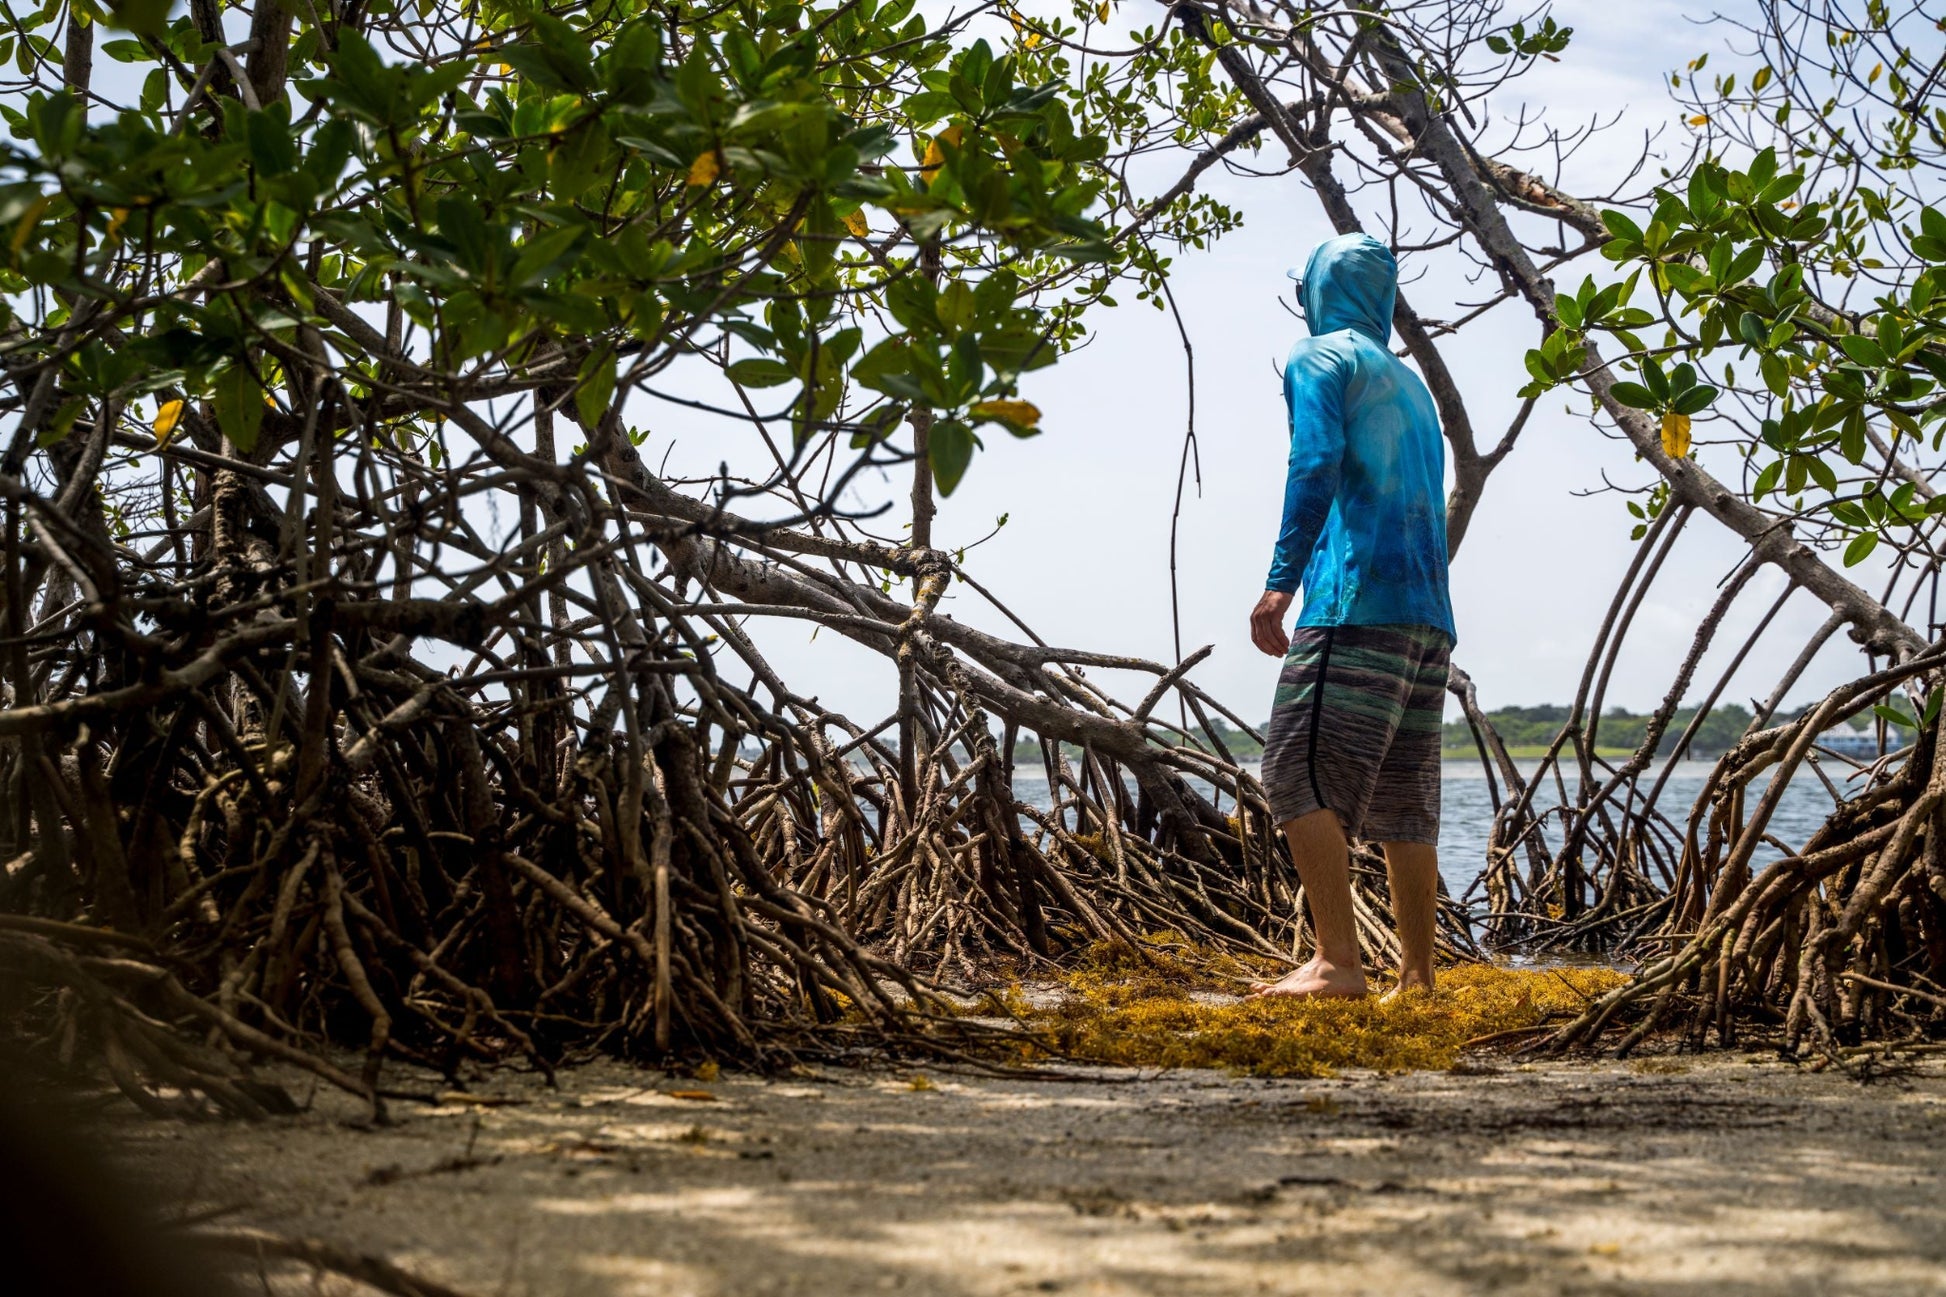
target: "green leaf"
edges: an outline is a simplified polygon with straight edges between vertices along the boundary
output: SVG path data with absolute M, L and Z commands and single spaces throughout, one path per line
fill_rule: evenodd
M 44 449 L 58 444 L 69 435 L 78 419 L 89 403 L 87 398 L 78 396 L 69 399 L 50 417 L 46 420 L 35 438 L 35 445 Z
M 1782 460 L 1777 460 L 1768 465 L 1758 474 L 1751 491 L 1752 499 L 1759 502 L 1774 489 L 1784 466 Z
M 312 136 L 308 153 L 303 164 L 305 171 L 320 190 L 330 187 L 336 182 L 355 149 L 357 141 L 357 129 L 352 123 L 342 118 L 335 118 L 324 123 Z
M 545 281 L 557 274 L 566 264 L 586 233 L 586 228 L 577 224 L 543 231 L 526 240 L 508 278 L 508 287 L 515 287 Z
M 1706 219 L 1721 203 L 1721 196 L 1709 182 L 1712 168 L 1708 166 L 1701 166 L 1692 173 L 1687 195 L 1690 211 L 1700 220 Z
M 1863 462 L 1867 444 L 1867 428 L 1863 409 L 1855 407 L 1845 416 L 1839 440 L 1840 452 L 1847 461 L 1855 465 Z
M 1671 392 L 1668 378 L 1656 360 L 1651 357 L 1644 357 L 1641 363 L 1641 369 L 1644 386 L 1653 394 L 1655 403 L 1660 403 L 1669 399 Z
M 1884 352 L 1875 339 L 1856 334 L 1847 334 L 1838 339 L 1841 348 L 1849 358 L 1861 365 L 1869 367 L 1883 366 L 1887 361 Z
M 1876 548 L 1878 541 L 1878 534 L 1874 531 L 1866 531 L 1858 534 L 1846 547 L 1843 557 L 1844 567 L 1853 567 L 1865 560 Z
M 752 357 L 735 362 L 727 367 L 726 372 L 733 381 L 745 387 L 765 388 L 782 385 L 797 380 L 798 374 L 792 367 L 779 360 L 766 357 Z
M 1608 232 L 1620 240 L 1642 241 L 1642 227 L 1635 223 L 1635 219 L 1626 212 L 1619 212 L 1608 207 L 1602 214 L 1602 221 Z
M 1759 204 L 1774 205 L 1783 202 L 1798 190 L 1804 182 L 1805 176 L 1800 170 L 1779 176 L 1764 186 L 1756 199 Z
M 256 449 L 265 411 L 265 398 L 257 379 L 243 363 L 234 363 L 218 378 L 213 399 L 214 411 L 220 431 L 236 448 L 248 455 Z
M 166 33 L 168 15 L 174 0 L 108 0 L 108 26 L 148 36 L 161 37 Z
M 1677 414 L 1692 415 L 1706 408 L 1714 402 L 1718 394 L 1718 389 L 1709 385 L 1696 385 L 1682 390 L 1673 400 L 1673 409 Z
M 1763 265 L 1764 251 L 1760 244 L 1752 244 L 1736 256 L 1730 263 L 1725 273 L 1718 277 L 1718 291 L 1729 288 L 1751 277 Z
M 616 359 L 609 348 L 603 347 L 588 357 L 579 368 L 575 398 L 577 411 L 584 426 L 590 429 L 595 428 L 608 409 L 616 387 Z
M 1656 408 L 1658 401 L 1654 394 L 1646 387 L 1641 384 L 1630 381 L 1617 381 L 1611 386 L 1611 391 L 1616 400 L 1629 407 L 1646 410 Z
M 962 280 L 955 280 L 940 292 L 936 306 L 937 315 L 949 336 L 957 335 L 973 322 L 976 310 L 974 290 Z
M 1870 529 L 1874 524 L 1867 512 L 1857 501 L 1836 501 L 1830 507 L 1831 516 L 1848 527 L 1861 530 Z
M 70 260 L 53 251 L 42 249 L 26 253 L 19 264 L 23 275 L 31 284 L 48 285 L 60 283 L 67 279 L 72 268 Z
M 587 38 L 565 22 L 545 12 L 538 12 L 533 18 L 533 33 L 539 43 L 505 47 L 492 57 L 511 66 L 536 83 L 554 92 L 587 95 L 596 88 L 590 44 Z
M 1913 297 L 1911 301 L 1914 315 L 1925 315 L 1940 287 L 1938 283 L 1938 271 L 1926 271 L 1913 280 Z
M 1663 265 L 1662 269 L 1670 285 L 1685 298 L 1695 297 L 1708 289 L 1711 285 L 1709 278 L 1701 271 L 1681 262 L 1668 262 Z
M 292 138 L 288 122 L 289 105 L 277 104 L 271 110 L 249 113 L 246 122 L 246 136 L 253 164 L 261 176 L 272 177 L 284 175 L 295 168 L 298 155 L 296 142 Z
M 978 442 L 970 428 L 962 422 L 952 419 L 941 419 L 934 422 L 928 436 L 928 454 L 934 477 L 942 496 L 950 496 L 962 479 Z
M 489 233 L 477 202 L 457 197 L 447 197 L 439 200 L 435 207 L 441 233 L 452 246 L 461 266 L 476 273 L 484 271 L 489 263 L 490 252 Z
M 852 370 L 854 381 L 878 390 L 880 380 L 888 374 L 904 374 L 909 367 L 907 338 L 895 336 L 880 341 L 855 363 Z
M 1909 729 L 1918 729 L 1918 722 L 1901 710 L 1893 706 L 1885 704 L 1876 704 L 1872 711 L 1878 718 L 1896 726 Z

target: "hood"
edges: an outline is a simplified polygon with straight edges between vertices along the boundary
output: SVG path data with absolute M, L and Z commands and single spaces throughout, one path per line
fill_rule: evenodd
M 1342 235 L 1318 244 L 1309 258 L 1302 276 L 1301 303 L 1312 336 L 1353 328 L 1383 345 L 1389 342 L 1397 284 L 1397 263 L 1390 249 L 1367 234 Z

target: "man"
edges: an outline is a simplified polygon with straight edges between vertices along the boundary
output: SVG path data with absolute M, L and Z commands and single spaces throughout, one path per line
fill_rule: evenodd
M 1284 830 L 1309 903 L 1316 936 L 1315 957 L 1280 980 L 1255 986 L 1257 995 L 1357 997 L 1367 990 L 1355 925 L 1347 834 L 1383 844 L 1402 952 L 1399 989 L 1432 987 L 1443 697 L 1454 630 L 1448 593 L 1441 434 L 1431 397 L 1422 380 L 1387 349 L 1397 284 L 1397 263 L 1385 245 L 1363 234 L 1333 238 L 1315 248 L 1297 285 L 1310 335 L 1292 348 L 1283 379 L 1292 435 L 1283 519 L 1265 592 L 1251 614 L 1251 640 L 1264 653 L 1284 656 L 1261 772 L 1271 811 Z M 1284 633 L 1284 617 L 1301 582 L 1305 596 L 1294 637 Z

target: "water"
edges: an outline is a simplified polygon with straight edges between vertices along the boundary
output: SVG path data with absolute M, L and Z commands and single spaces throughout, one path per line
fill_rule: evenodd
M 1491 793 L 1482 766 L 1476 761 L 1443 762 L 1441 825 L 1439 848 L 1441 872 L 1450 893 L 1459 898 L 1471 888 L 1484 865 L 1493 815 Z M 1771 835 L 1797 848 L 1828 816 L 1835 802 L 1815 773 L 1805 769 L 1787 786 L 1768 828 Z M 1657 801 L 1664 817 L 1682 827 L 1712 768 L 1712 762 L 1679 762 Z M 1044 774 L 1025 761 L 1015 768 L 1016 791 L 1031 804 L 1043 809 L 1051 805 Z M 1536 811 L 1561 804 L 1551 777 L 1533 800 Z M 1758 869 L 1780 855 L 1766 844 L 1753 860 Z M 1753 808 L 1766 782 L 1760 778 L 1752 787 L 1746 803 Z M 1531 778 L 1539 762 L 1516 761 L 1524 778 Z M 1833 770 L 1832 779 L 1844 788 L 1843 775 Z M 1558 831 L 1550 834 L 1550 843 L 1558 849 Z M 1570 772 L 1568 787 L 1573 794 L 1576 785 Z M 1551 818 L 1551 830 L 1561 822 Z
M 1442 817 L 1439 847 L 1442 876 L 1455 897 L 1464 894 L 1484 866 L 1493 813 L 1489 784 L 1478 761 L 1446 761 L 1442 770 Z M 1835 802 L 1815 773 L 1803 768 L 1784 790 L 1767 832 L 1797 848 L 1825 821 Z M 1677 763 L 1656 803 L 1662 815 L 1681 832 L 1713 766 L 1713 762 L 1689 761 Z M 1533 800 L 1537 811 L 1561 804 L 1552 775 Z M 1746 807 L 1752 809 L 1768 784 L 1761 776 L 1746 794 Z M 1752 860 L 1758 869 L 1782 854 L 1765 844 Z M 1531 778 L 1540 763 L 1536 761 L 1515 761 L 1524 778 Z M 1559 849 L 1559 818 L 1549 820 L 1551 846 Z M 1569 794 L 1576 792 L 1576 773 L 1565 772 Z M 1653 766 L 1643 784 L 1651 786 L 1661 767 Z M 1829 772 L 1841 788 L 1845 787 L 1841 773 Z

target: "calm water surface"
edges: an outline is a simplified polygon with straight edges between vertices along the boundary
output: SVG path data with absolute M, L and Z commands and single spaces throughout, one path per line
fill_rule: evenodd
M 1488 782 L 1478 761 L 1446 761 L 1442 773 L 1441 871 L 1454 895 L 1463 894 L 1483 868 L 1493 812 Z M 1804 769 L 1786 788 L 1767 831 L 1782 841 L 1797 847 L 1822 824 L 1835 803 L 1816 774 Z M 1713 762 L 1685 761 L 1676 766 L 1656 803 L 1664 818 L 1682 827 L 1712 768 Z M 1542 794 L 1536 793 L 1536 807 L 1562 804 L 1551 775 Z M 1754 862 L 1760 867 L 1779 856 L 1777 850 L 1762 847 Z M 1760 779 L 1752 788 L 1745 802 L 1752 808 L 1768 782 Z M 1531 777 L 1539 762 L 1516 761 L 1524 777 Z M 1842 789 L 1842 773 L 1828 771 Z M 1577 789 L 1572 773 L 1567 784 L 1571 794 Z M 1550 840 L 1558 846 L 1558 832 Z M 1653 777 L 1643 781 L 1652 787 Z

